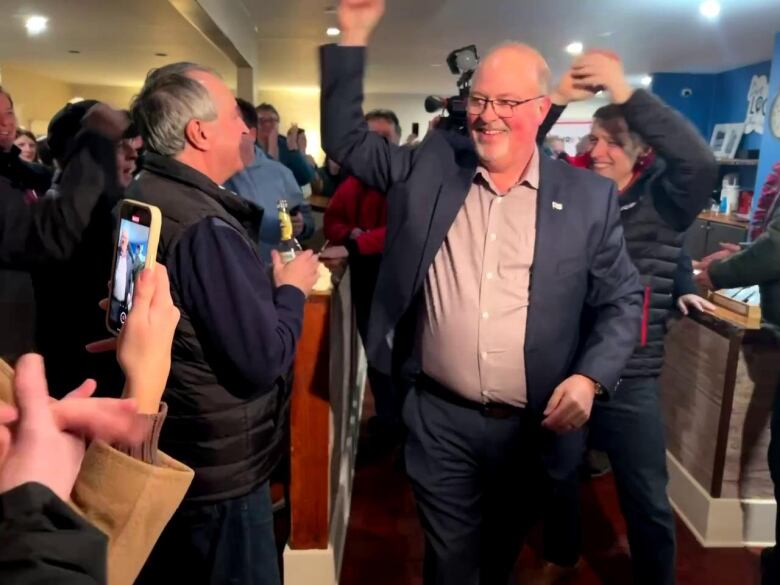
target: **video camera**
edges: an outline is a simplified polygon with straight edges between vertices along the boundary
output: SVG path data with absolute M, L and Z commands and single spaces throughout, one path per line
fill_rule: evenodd
M 479 63 L 479 58 L 475 44 L 451 52 L 448 56 L 446 61 L 452 74 L 460 76 L 457 85 L 459 91 L 458 95 L 448 98 L 437 96 L 428 96 L 425 101 L 425 108 L 427 113 L 434 113 L 445 110 L 448 116 L 443 116 L 437 125 L 437 129 L 453 130 L 463 134 L 467 133 L 466 105 L 471 86 L 472 77 Z

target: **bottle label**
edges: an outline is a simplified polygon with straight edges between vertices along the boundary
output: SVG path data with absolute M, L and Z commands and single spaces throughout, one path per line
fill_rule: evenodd
M 296 255 L 294 250 L 286 250 L 284 251 L 280 251 L 280 256 L 283 263 L 286 264 L 290 262 L 295 259 Z
M 293 237 L 293 232 L 292 223 L 290 218 L 288 214 L 284 213 L 280 213 L 279 218 L 281 234 L 281 241 L 291 240 Z

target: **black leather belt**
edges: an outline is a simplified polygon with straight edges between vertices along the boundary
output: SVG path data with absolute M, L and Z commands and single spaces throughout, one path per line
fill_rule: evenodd
M 487 418 L 504 419 L 527 416 L 527 409 L 506 404 L 493 402 L 481 403 L 475 402 L 462 397 L 423 373 L 421 373 L 416 381 L 416 388 L 432 395 L 444 401 L 457 406 L 470 409 L 478 412 Z

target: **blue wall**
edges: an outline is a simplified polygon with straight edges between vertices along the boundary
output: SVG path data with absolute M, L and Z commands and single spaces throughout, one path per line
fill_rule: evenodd
M 669 105 L 679 111 L 691 121 L 708 141 L 711 135 L 711 123 L 713 104 L 713 95 L 716 75 L 668 73 L 653 74 L 652 91 Z M 686 88 L 693 90 L 691 97 L 683 97 L 681 93 Z
M 769 127 L 769 115 L 767 115 L 761 145 L 760 161 L 757 173 L 756 194 L 754 197 L 754 207 L 758 200 L 758 195 L 766 180 L 773 165 L 780 160 L 780 140 L 773 135 Z M 780 33 L 776 34 L 770 78 L 770 82 L 769 101 L 767 105 L 767 114 L 769 114 L 774 101 L 780 93 Z
M 715 124 L 745 122 L 748 105 L 747 95 L 753 75 L 769 75 L 772 63 L 767 61 L 717 74 L 692 74 L 658 73 L 653 75 L 652 91 L 671 106 L 678 110 L 690 119 L 708 142 Z M 760 149 L 763 136 L 752 133 L 744 136 L 739 149 Z M 684 97 L 680 94 L 685 87 L 694 91 L 690 97 Z
M 715 124 L 724 123 L 737 123 L 744 122 L 748 106 L 747 95 L 753 75 L 764 75 L 769 76 L 772 62 L 767 61 L 761 63 L 725 72 L 715 76 L 715 85 L 713 95 L 713 102 L 710 133 Z M 754 132 L 744 136 L 740 148 L 747 149 L 760 149 L 763 136 Z

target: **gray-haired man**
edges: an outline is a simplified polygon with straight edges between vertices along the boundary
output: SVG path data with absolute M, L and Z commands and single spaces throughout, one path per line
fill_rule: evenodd
M 317 258 L 308 251 L 284 266 L 276 253 L 273 270 L 275 283 L 270 280 L 251 231 L 256 230 L 263 210 L 219 186 L 243 167 L 240 148 L 249 135 L 232 94 L 215 72 L 193 64 L 177 63 L 151 72 L 133 106 L 133 115 L 149 152 L 140 175 L 128 190 L 128 196 L 160 207 L 163 217 L 158 259 L 169 268 L 173 298 L 182 315 L 173 344 L 172 367 L 165 398 L 170 410 L 160 441 L 160 447 L 195 470 L 195 477 L 184 503 L 161 537 L 141 577 L 141 583 L 232 583 L 274 585 L 279 583 L 268 478 L 279 460 L 288 401 L 283 377 L 290 368 L 301 331 L 304 300 L 317 279 Z

